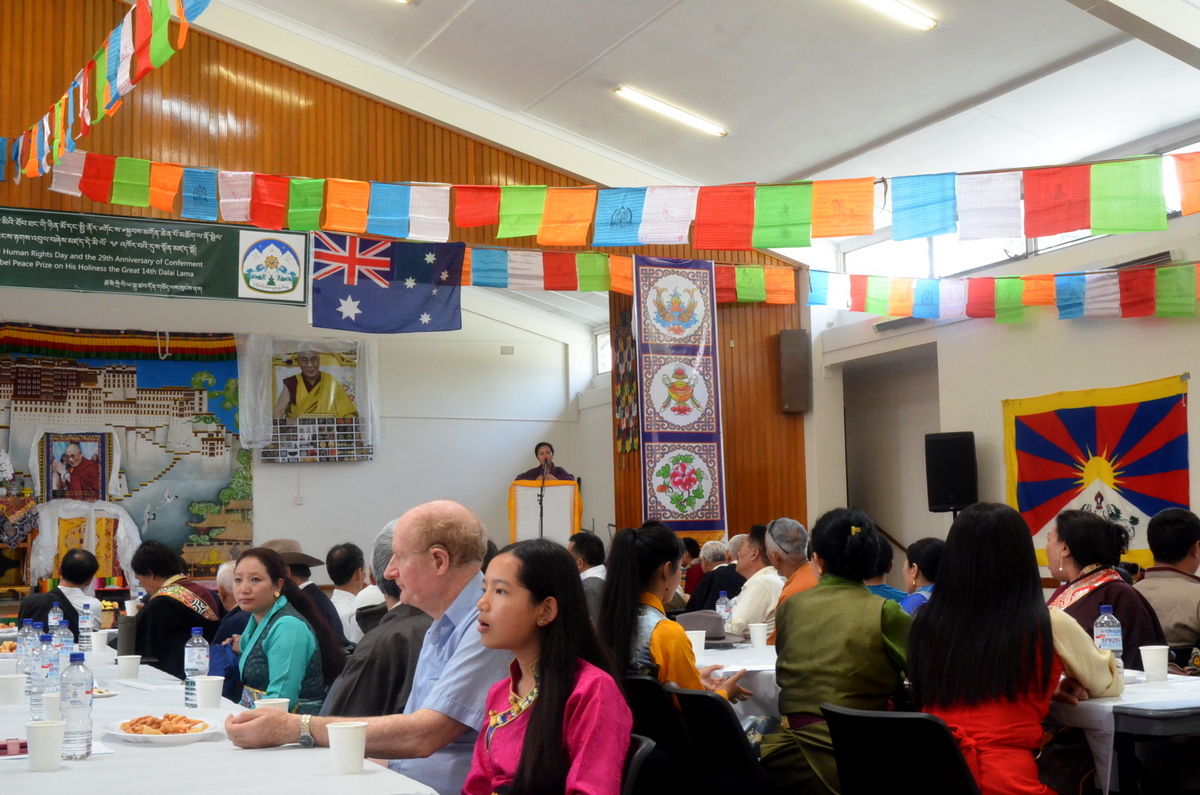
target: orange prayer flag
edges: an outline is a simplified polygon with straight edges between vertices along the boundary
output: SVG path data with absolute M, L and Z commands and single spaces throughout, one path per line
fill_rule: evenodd
M 536 238 L 539 245 L 560 246 L 587 246 L 589 229 L 594 215 L 597 196 L 597 189 L 575 189 L 549 188 L 546 193 L 541 221 Z
M 185 0 L 175 0 L 176 13 L 179 18 L 179 28 L 176 49 L 182 49 L 185 44 L 190 25 L 186 12 L 186 4 Z
M 1200 212 L 1200 152 L 1173 155 L 1182 201 L 1182 215 L 1188 215 Z
M 813 181 L 811 237 L 836 237 L 874 234 L 874 178 L 859 178 L 855 179 Z
M 887 315 L 894 317 L 911 317 L 913 313 L 914 301 L 914 279 L 894 277 L 891 279 Z
M 464 251 L 464 255 L 460 281 L 461 286 L 471 286 L 471 257 L 472 251 L 471 247 L 467 246 Z
M 154 162 L 151 164 L 149 202 L 151 207 L 170 213 L 174 211 L 175 198 L 179 190 L 185 167 L 175 164 Z
M 325 205 L 326 217 L 322 228 L 326 230 L 345 232 L 353 234 L 362 234 L 366 232 L 368 220 L 368 209 L 370 201 L 371 186 L 369 182 L 330 178 L 326 180 L 326 201 Z
M 611 290 L 627 295 L 633 295 L 633 258 L 629 256 L 610 255 L 609 259 L 611 282 Z
M 791 268 L 764 268 L 764 278 L 766 297 L 765 302 L 771 304 L 796 304 L 796 271 Z
M 1024 275 L 1021 278 L 1024 283 L 1024 288 L 1022 296 L 1022 303 L 1026 306 L 1056 306 L 1056 298 L 1055 278 L 1053 274 Z

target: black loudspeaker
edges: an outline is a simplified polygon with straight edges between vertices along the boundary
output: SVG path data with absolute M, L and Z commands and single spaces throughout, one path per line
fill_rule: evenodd
M 809 410 L 811 395 L 811 348 L 808 331 L 803 329 L 780 330 L 779 337 L 781 395 L 781 410 L 785 413 L 803 413 Z
M 926 434 L 925 447 L 928 508 L 930 512 L 956 512 L 978 501 L 978 478 L 974 432 L 954 432 L 948 433 Z

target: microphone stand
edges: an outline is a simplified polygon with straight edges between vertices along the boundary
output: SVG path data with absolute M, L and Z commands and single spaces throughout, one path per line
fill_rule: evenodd
M 539 512 L 539 538 L 544 538 L 544 497 L 546 485 L 546 479 L 549 473 L 549 467 L 547 464 L 543 469 L 541 481 L 541 485 L 538 496 Z

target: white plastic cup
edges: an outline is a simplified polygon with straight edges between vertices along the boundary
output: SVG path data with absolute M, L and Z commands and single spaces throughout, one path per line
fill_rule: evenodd
M 276 709 L 288 712 L 290 707 L 290 700 L 285 698 L 265 698 L 255 700 L 254 709 Z
M 367 728 L 367 723 L 363 721 L 351 721 L 327 724 L 326 728 L 333 759 L 333 767 L 335 775 L 349 775 L 361 773 L 363 769 Z
M 11 675 L 17 673 L 17 659 L 0 659 L 0 675 Z
M 58 721 L 62 719 L 61 712 L 60 692 L 48 692 L 42 694 L 44 706 L 44 713 L 46 721 Z
M 116 657 L 118 668 L 118 678 L 125 679 L 137 679 L 141 656 L 139 655 L 120 655 Z
M 1138 647 L 1142 657 L 1143 668 L 1145 672 L 1147 681 L 1166 681 L 1169 647 L 1164 645 L 1149 645 Z
M 111 637 L 116 634 L 114 629 L 102 629 L 93 632 L 93 649 L 97 651 L 103 650 L 108 652 L 109 648 L 108 643 Z
M 749 626 L 749 637 L 752 647 L 757 649 L 764 648 L 767 646 L 769 624 L 765 623 L 751 623 Z
M 202 709 L 219 709 L 224 682 L 223 676 L 200 675 L 193 677 L 196 686 L 197 706 Z
M 0 675 L 0 706 L 11 706 L 23 703 L 25 699 L 24 688 L 26 678 L 24 674 L 14 674 Z
M 33 772 L 54 772 L 60 768 L 65 726 L 65 721 L 45 721 L 27 722 L 25 726 L 27 731 L 29 770 Z
M 135 616 L 142 606 L 141 600 L 127 600 L 124 602 L 125 608 L 125 612 L 127 616 Z
M 696 630 L 694 631 L 686 631 L 687 636 L 691 642 L 695 658 L 698 660 L 704 655 L 705 645 L 705 640 L 707 633 L 705 630 Z

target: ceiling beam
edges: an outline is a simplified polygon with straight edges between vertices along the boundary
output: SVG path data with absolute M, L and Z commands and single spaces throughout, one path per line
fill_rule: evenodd
M 1200 7 L 1188 0 L 1067 0 L 1072 4 L 1095 17 L 1200 70 Z

